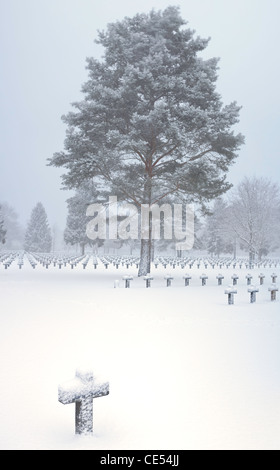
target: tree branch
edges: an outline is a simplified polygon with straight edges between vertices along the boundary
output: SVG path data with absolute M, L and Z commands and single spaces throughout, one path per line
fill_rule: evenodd
M 133 147 L 133 151 L 139 156 L 141 160 L 144 164 L 147 171 L 148 171 L 147 161 L 146 160 L 141 153 L 137 148 Z
M 165 197 L 175 192 L 179 189 L 179 184 L 177 184 L 175 189 L 171 191 L 169 191 L 164 194 L 157 199 L 151 203 L 151 205 L 155 204 Z
M 178 146 L 176 144 L 175 146 L 170 149 L 170 150 L 166 152 L 156 159 L 154 163 L 152 164 L 152 168 L 154 168 L 157 164 L 160 161 L 165 157 L 171 154 Z
M 202 157 L 206 154 L 213 151 L 213 149 L 211 148 L 207 150 L 206 150 L 195 156 L 189 158 L 188 162 L 190 161 L 194 161 Z

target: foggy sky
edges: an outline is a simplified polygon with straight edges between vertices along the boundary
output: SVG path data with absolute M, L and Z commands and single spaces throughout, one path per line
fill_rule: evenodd
M 46 161 L 54 152 L 62 150 L 66 128 L 60 117 L 71 110 L 71 103 L 82 98 L 81 85 L 87 80 L 86 57 L 92 56 L 100 58 L 102 51 L 94 42 L 98 30 L 105 29 L 108 23 L 144 12 L 148 12 L 153 8 L 162 10 L 171 4 L 180 6 L 182 16 L 198 36 L 211 39 L 203 57 L 220 57 L 220 68 L 217 89 L 226 105 L 235 100 L 242 108 L 239 125 L 235 129 L 245 135 L 246 142 L 235 165 L 231 168 L 228 179 L 235 184 L 245 175 L 266 176 L 279 183 L 280 164 L 278 145 L 280 97 L 279 88 L 280 78 L 278 25 L 280 10 L 279 0 L 119 0 L 115 2 L 106 0 L 0 0 L 0 53 L 1 57 L 0 94 L 0 201 L 5 201 L 12 205 L 20 215 L 21 221 L 25 223 L 37 201 L 42 202 L 46 209 L 50 223 L 64 228 L 66 215 L 66 200 L 73 193 L 61 190 L 61 170 L 46 166 Z

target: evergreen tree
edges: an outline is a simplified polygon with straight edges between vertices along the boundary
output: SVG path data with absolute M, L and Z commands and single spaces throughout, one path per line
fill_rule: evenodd
M 112 194 L 123 200 L 134 203 L 139 207 L 143 204 L 151 205 L 170 200 L 187 203 L 196 202 L 202 205 L 226 192 L 232 186 L 226 182 L 226 173 L 237 156 L 237 152 L 243 141 L 243 136 L 234 134 L 232 127 L 238 122 L 240 109 L 235 102 L 224 106 L 215 88 L 217 77 L 217 59 L 203 60 L 198 54 L 207 47 L 208 41 L 194 36 L 193 30 L 187 29 L 177 7 L 172 6 L 163 11 L 141 14 L 108 25 L 107 31 L 99 33 L 98 43 L 104 47 L 105 53 L 103 60 L 88 59 L 89 81 L 83 86 L 84 100 L 73 105 L 77 109 L 63 118 L 68 127 L 65 150 L 54 155 L 49 164 L 58 167 L 65 167 L 68 172 L 62 176 L 66 188 L 77 188 L 83 182 L 92 178 L 98 182 L 102 182 Z M 141 256 L 139 275 L 143 275 L 150 271 L 152 243 L 150 216 L 149 239 L 141 239 Z
M 76 191 L 75 195 L 67 200 L 68 209 L 68 213 L 64 235 L 64 239 L 67 244 L 74 245 L 78 244 L 81 249 L 81 253 L 84 254 L 86 245 L 92 246 L 94 245 L 101 246 L 104 242 L 104 240 L 97 239 L 93 241 L 86 234 L 86 227 L 90 219 L 86 215 L 87 208 L 91 203 L 96 203 L 99 197 L 92 183 L 88 183 L 83 185 Z
M 12 206 L 5 202 L 4 201 L 1 205 L 2 218 L 4 218 L 4 222 L 5 228 L 7 232 L 6 237 L 6 249 L 22 249 L 24 236 L 24 231 L 18 221 L 18 215 Z
M 4 218 L 2 212 L 2 208 L 0 205 L 0 243 L 4 244 L 5 243 L 6 231 L 4 225 Z
M 49 226 L 46 212 L 44 206 L 39 202 L 32 210 L 30 219 L 27 228 L 25 235 L 24 248 L 26 251 L 33 252 L 39 252 L 48 253 L 51 251 L 52 243 L 51 231 Z
M 222 198 L 217 198 L 214 202 L 212 214 L 207 217 L 204 235 L 206 243 L 206 247 L 208 251 L 211 255 L 215 255 L 219 257 L 221 253 L 227 253 L 234 252 L 234 235 L 228 224 L 229 213 L 229 209 L 226 203 Z

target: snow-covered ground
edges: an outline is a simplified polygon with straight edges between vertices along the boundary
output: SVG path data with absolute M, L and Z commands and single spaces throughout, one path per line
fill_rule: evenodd
M 90 263 L 85 271 L 80 264 L 75 269 L 37 266 L 35 270 L 27 263 L 21 270 L 15 263 L 6 270 L 0 265 L 0 294 L 1 298 L 0 341 L 1 380 L 0 393 L 0 449 L 7 449 L 209 449 L 280 449 L 280 325 L 279 296 L 275 302 L 271 302 L 268 287 L 271 283 L 270 275 L 275 272 L 279 275 L 279 268 L 256 268 L 251 271 L 254 283 L 259 284 L 258 274 L 263 271 L 266 277 L 255 304 L 250 305 L 245 276 L 249 269 L 218 268 L 166 269 L 153 269 L 154 280 L 150 289 L 146 289 L 144 280 L 137 277 L 137 270 L 109 266 L 108 271 L 100 263 L 96 271 Z M 64 405 L 58 402 L 58 385 L 72 379 L 78 367 L 92 369 L 99 379 L 110 382 L 110 395 L 94 400 L 94 435 L 90 437 L 74 435 L 74 404 Z M 224 291 L 234 271 L 240 276 L 234 305 L 229 306 Z M 122 275 L 130 273 L 134 276 L 130 289 L 125 289 Z M 167 288 L 164 277 L 169 270 L 175 276 L 171 286 Z M 182 275 L 188 271 L 193 275 L 189 287 L 185 287 Z M 206 286 L 202 287 L 199 277 L 205 271 L 209 277 Z M 225 277 L 222 286 L 218 286 L 216 276 L 221 271 Z M 114 280 L 120 280 L 120 287 L 114 289 Z

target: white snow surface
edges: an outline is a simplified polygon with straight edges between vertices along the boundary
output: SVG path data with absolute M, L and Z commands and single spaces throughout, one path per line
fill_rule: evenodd
M 188 449 L 280 449 L 280 315 L 278 292 L 276 302 L 270 302 L 271 273 L 275 272 L 279 275 L 279 268 L 255 268 L 250 271 L 259 290 L 256 303 L 250 304 L 245 268 L 207 268 L 207 286 L 201 286 L 200 276 L 205 269 L 169 269 L 173 278 L 171 287 L 166 287 L 166 270 L 162 267 L 152 270 L 151 288 L 146 288 L 144 278 L 138 278 L 136 266 L 128 270 L 123 265 L 117 270 L 111 264 L 107 270 L 99 263 L 96 271 L 90 263 L 84 271 L 80 265 L 71 270 L 70 266 L 61 269 L 51 266 L 47 269 L 40 265 L 33 269 L 26 260 L 22 270 L 14 263 L 6 270 L 0 265 L 1 316 L 0 321 L 0 366 L 1 376 L 0 399 L 0 449 L 100 449 L 104 450 L 147 449 L 175 450 Z M 75 404 L 63 405 L 58 400 L 58 385 L 75 378 L 76 369 L 91 370 L 101 383 L 108 381 L 110 385 L 110 395 L 94 399 L 94 436 L 76 436 L 74 430 Z M 225 289 L 232 282 L 231 275 L 236 272 L 239 276 L 234 305 L 228 305 Z M 132 274 L 131 288 L 125 290 L 122 276 Z M 192 275 L 189 286 L 185 287 L 183 276 L 187 271 Z M 223 286 L 218 286 L 216 276 L 221 272 L 224 276 Z M 258 275 L 262 272 L 266 275 L 264 285 L 259 286 Z M 119 288 L 114 288 L 115 280 L 119 280 Z

